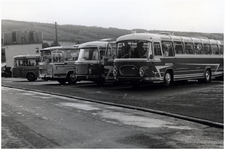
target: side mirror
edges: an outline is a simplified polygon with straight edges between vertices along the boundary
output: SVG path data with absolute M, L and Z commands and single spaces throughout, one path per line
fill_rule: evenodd
M 152 59 L 154 58 L 153 55 L 154 54 L 150 54 L 148 58 L 149 59 L 147 60 Z
M 154 58 L 152 53 L 151 55 L 150 53 L 150 59 L 153 59 Z

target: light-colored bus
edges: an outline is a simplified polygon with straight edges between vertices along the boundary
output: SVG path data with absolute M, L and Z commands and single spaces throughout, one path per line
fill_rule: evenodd
M 116 49 L 115 45 L 116 47 L 115 41 L 107 40 L 103 40 L 99 41 L 96 41 L 84 43 L 79 46 L 80 51 L 78 59 L 75 63 L 75 73 L 78 81 L 85 80 L 94 81 L 95 83 L 99 85 L 103 85 L 106 80 L 110 81 L 110 80 L 114 82 L 114 78 L 112 73 L 113 69 L 113 60 L 115 56 Z
M 185 37 L 170 35 L 159 34 L 143 33 L 136 33 L 122 36 L 117 39 L 117 57 L 114 61 L 114 67 L 113 72 L 115 80 L 120 81 L 130 81 L 133 86 L 137 86 L 143 82 L 163 82 L 165 86 L 170 86 L 173 81 L 187 80 L 192 79 L 196 79 L 200 81 L 210 82 L 212 77 L 223 77 L 224 70 L 223 69 L 223 45 L 220 41 L 211 39 L 190 37 Z
M 39 64 L 39 76 L 41 79 L 48 80 L 57 80 L 60 84 L 64 84 L 67 82 L 70 84 L 76 83 L 77 81 L 73 73 L 74 67 L 74 63 L 77 59 L 79 54 L 79 50 L 78 50 L 77 46 L 59 46 L 57 47 L 51 47 L 43 49 L 40 50 L 40 54 L 41 60 Z
M 38 64 L 40 60 L 40 55 L 18 55 L 13 57 L 14 61 L 14 64 L 12 68 L 12 76 L 15 78 L 27 78 L 28 81 L 35 81 L 39 76 L 39 69 Z

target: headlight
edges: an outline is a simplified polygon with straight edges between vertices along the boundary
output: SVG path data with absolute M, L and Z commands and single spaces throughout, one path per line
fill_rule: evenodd
M 140 68 L 139 71 L 140 76 L 143 77 L 145 73 L 145 72 L 144 68 Z
M 89 68 L 89 74 L 92 74 L 93 73 L 92 68 Z
M 139 71 L 139 75 L 142 77 L 144 77 L 145 73 L 146 75 L 146 69 L 147 71 L 148 67 L 140 67 Z
M 117 75 L 117 69 L 114 65 L 113 72 L 114 77 L 118 76 Z

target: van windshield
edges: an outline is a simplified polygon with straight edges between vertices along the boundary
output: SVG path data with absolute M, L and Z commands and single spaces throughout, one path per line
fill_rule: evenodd
M 80 49 L 80 51 L 79 55 L 78 60 L 99 60 L 99 55 L 98 48 L 87 48 L 83 49 Z
M 151 49 L 151 42 L 147 41 L 135 40 L 131 40 L 133 41 L 122 41 L 117 43 L 117 58 L 147 58 L 149 53 Z

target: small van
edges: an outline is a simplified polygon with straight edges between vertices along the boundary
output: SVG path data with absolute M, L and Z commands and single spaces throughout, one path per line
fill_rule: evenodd
M 35 81 L 39 76 L 39 68 L 38 64 L 40 61 L 40 55 L 16 55 L 18 56 L 14 56 L 14 66 L 12 68 L 12 77 L 17 78 L 27 78 L 28 81 Z

